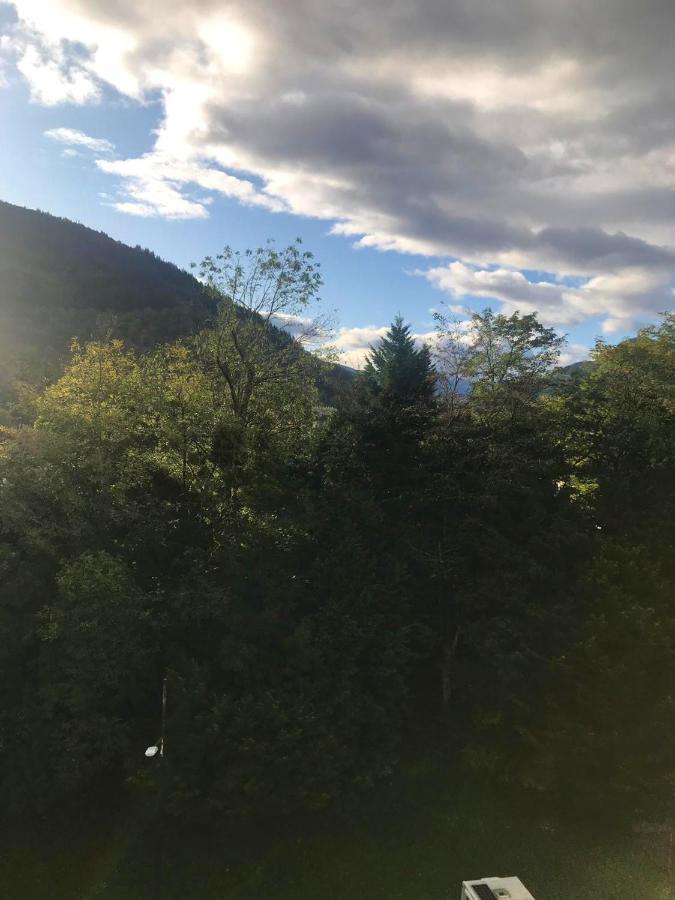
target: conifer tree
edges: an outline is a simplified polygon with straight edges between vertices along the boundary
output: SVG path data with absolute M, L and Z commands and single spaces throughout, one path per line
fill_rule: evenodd
M 431 400 L 434 392 L 434 370 L 428 346 L 417 349 L 409 328 L 399 314 L 394 320 L 386 335 L 377 346 L 371 349 L 364 371 L 366 384 L 373 393 L 407 406 L 418 402 Z

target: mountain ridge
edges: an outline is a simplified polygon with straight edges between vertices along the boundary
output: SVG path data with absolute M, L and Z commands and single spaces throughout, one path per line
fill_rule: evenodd
M 0 395 L 10 390 L 11 382 L 27 373 L 30 381 L 49 381 L 58 376 L 67 359 L 72 338 L 85 341 L 118 338 L 139 351 L 192 334 L 209 321 L 216 308 L 215 302 L 195 276 L 140 246 L 133 247 L 70 219 L 0 201 Z M 324 402 L 331 402 L 339 388 L 353 379 L 355 371 L 340 364 L 321 363 L 319 385 Z M 270 325 L 282 340 L 291 340 L 289 333 Z
M 0 345 L 5 353 L 44 354 L 62 356 L 72 338 L 93 339 L 111 333 L 142 349 L 160 340 L 172 340 L 187 333 L 206 319 L 213 306 L 201 284 L 190 274 L 141 246 L 131 247 L 85 225 L 38 210 L 29 209 L 0 201 Z

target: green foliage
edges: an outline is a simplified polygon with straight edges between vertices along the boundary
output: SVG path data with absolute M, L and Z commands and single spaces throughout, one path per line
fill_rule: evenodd
M 429 347 L 416 348 L 409 326 L 404 324 L 402 317 L 397 316 L 384 338 L 369 353 L 364 371 L 364 380 L 370 391 L 402 406 L 412 405 L 422 400 L 431 400 L 434 388 L 434 372 Z
M 567 401 L 569 441 L 577 475 L 582 483 L 589 483 L 597 489 L 596 508 L 600 524 L 612 531 L 640 533 L 658 542 L 673 520 L 673 455 L 675 427 L 675 326 L 672 315 L 667 315 L 661 325 L 643 329 L 637 337 L 613 347 L 599 342 L 595 349 L 593 370 L 577 391 L 571 393 Z
M 440 314 L 435 315 L 440 346 L 441 380 L 446 386 L 446 402 L 456 401 L 458 390 L 471 391 L 473 412 L 488 417 L 496 424 L 496 420 L 516 420 L 525 409 L 531 414 L 533 404 L 550 378 L 565 340 L 552 329 L 542 326 L 534 314 L 520 315 L 517 311 L 510 316 L 495 313 L 489 308 L 479 313 L 474 313 L 466 331 Z
M 213 314 L 213 304 L 204 289 L 192 276 L 140 247 L 131 248 L 103 234 L 67 220 L 0 202 L 0 412 L 10 406 L 4 416 L 26 421 L 22 411 L 16 409 L 11 385 L 18 379 L 39 386 L 58 377 L 72 337 L 85 341 L 105 341 L 116 337 L 137 348 L 148 349 L 160 341 L 171 341 L 192 333 Z
M 408 633 L 395 625 L 401 618 L 400 605 L 370 583 L 360 587 L 351 599 L 329 590 L 319 610 L 295 597 L 292 603 L 268 585 L 265 598 L 252 596 L 250 583 L 246 594 L 258 611 L 255 621 L 233 595 L 226 606 L 226 619 L 212 621 L 212 653 L 180 662 L 170 681 L 172 712 L 170 719 L 171 751 L 168 767 L 173 803 L 199 804 L 202 813 L 216 809 L 230 819 L 251 818 L 263 807 L 268 816 L 303 807 L 316 810 L 342 801 L 390 772 L 397 757 L 398 737 L 409 693 L 404 674 L 411 658 Z M 285 594 L 294 596 L 293 585 L 283 584 Z M 182 648 L 177 646 L 173 660 L 180 661 Z
M 671 603 L 675 595 L 673 479 L 675 348 L 672 316 L 666 316 L 662 324 L 642 330 L 637 337 L 613 347 L 598 343 L 594 355 L 594 366 L 587 378 L 564 396 L 561 425 L 571 465 L 570 485 L 577 503 L 585 507 L 594 524 L 594 555 L 581 580 L 586 609 L 573 642 L 555 658 L 550 701 L 535 730 L 541 747 L 539 776 L 549 783 L 558 780 L 605 787 L 637 806 L 668 806 L 668 786 L 675 770 L 672 742 L 675 672 L 675 621 Z
M 286 386 L 305 379 L 311 360 L 302 350 L 302 338 L 316 337 L 320 322 L 303 318 L 307 308 L 315 299 L 323 281 L 310 251 L 301 251 L 299 239 L 279 253 L 270 241 L 266 247 L 240 254 L 227 247 L 215 257 L 205 257 L 198 271 L 219 307 L 214 327 L 204 332 L 199 343 L 202 361 L 223 380 L 223 389 L 229 392 L 233 414 L 243 422 L 247 419 L 252 398 L 264 387 Z M 294 339 L 274 326 L 301 324 L 300 332 Z
M 47 796 L 73 792 L 89 784 L 94 776 L 133 758 L 134 722 L 152 686 L 153 666 L 156 654 L 149 599 L 138 589 L 125 563 L 104 552 L 83 555 L 64 565 L 57 577 L 57 594 L 53 604 L 42 609 L 38 615 L 37 637 L 41 643 L 38 660 L 41 684 L 38 701 L 41 726 L 48 729 L 48 750 L 40 762 L 39 781 L 48 778 Z
M 406 630 L 392 631 L 393 604 L 378 578 L 358 569 L 359 589 L 341 593 L 329 562 L 317 567 L 310 527 L 330 517 L 312 486 L 313 455 L 327 421 L 305 366 L 288 370 L 284 353 L 266 360 L 267 377 L 254 382 L 244 417 L 203 349 L 211 336 L 202 334 L 194 345 L 177 343 L 140 357 L 117 341 L 72 346 L 71 362 L 62 376 L 36 399 L 34 426 L 4 433 L 0 555 L 4 567 L 3 626 L 7 633 L 3 714 L 4 797 L 14 807 L 44 807 L 58 799 L 82 796 L 111 777 L 150 787 L 155 777 L 143 768 L 142 749 L 156 737 L 158 689 L 163 670 L 169 672 L 170 706 L 165 800 L 173 809 L 219 809 L 232 818 L 249 817 L 263 799 L 275 811 L 332 803 L 391 770 L 408 691 L 405 675 L 411 656 Z M 21 756 L 28 728 L 34 754 Z M 221 352 L 234 350 L 221 333 Z
M 199 273 L 216 299 L 226 298 L 237 307 L 252 313 L 256 313 L 268 322 L 279 316 L 298 316 L 315 299 L 322 283 L 319 267 L 310 251 L 302 251 L 300 238 L 279 252 L 270 240 L 266 246 L 240 253 L 227 246 L 216 257 L 206 256 L 199 267 Z
M 675 587 L 672 564 L 653 547 L 634 546 L 603 539 L 586 574 L 588 611 L 569 645 L 553 659 L 546 701 L 540 705 L 540 718 L 529 730 L 535 751 L 525 765 L 528 776 L 537 786 L 572 788 L 587 796 L 587 805 L 603 805 L 608 795 L 619 799 L 622 805 L 650 817 L 670 815 L 669 787 L 675 767 L 675 754 L 669 738 L 675 725 L 675 622 L 672 615 L 672 598 Z
M 562 340 L 530 315 L 475 314 L 468 334 L 442 323 L 435 363 L 399 317 L 370 354 L 365 372 L 325 407 L 320 389 L 325 369 L 277 324 L 292 322 L 316 335 L 309 310 L 322 282 L 312 256 L 295 244 L 279 252 L 271 245 L 241 256 L 228 249 L 202 265 L 215 313 L 191 335 L 143 349 L 113 338 L 73 342 L 65 370 L 25 378 L 0 439 L 0 798 L 9 809 L 40 809 L 127 787 L 177 813 L 216 813 L 228 823 L 301 809 L 338 808 L 392 773 L 403 753 L 425 753 L 432 739 L 458 758 L 544 791 L 581 790 L 622 797 L 633 808 L 655 802 L 675 772 L 672 752 L 674 662 L 672 507 L 674 358 L 672 317 L 613 348 L 599 343 L 585 378 L 553 379 Z M 166 677 L 168 702 L 163 762 L 146 760 L 142 751 L 159 737 L 161 684 Z

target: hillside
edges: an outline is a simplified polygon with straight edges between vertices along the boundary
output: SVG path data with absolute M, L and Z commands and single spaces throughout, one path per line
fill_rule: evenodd
M 140 247 L 133 248 L 80 224 L 42 212 L 0 202 L 0 349 L 5 367 L 13 361 L 59 358 L 74 335 L 83 339 L 113 335 L 121 337 L 140 347 L 146 347 L 160 340 L 172 339 L 190 330 L 208 314 L 209 303 L 198 281 L 184 271 Z
M 28 375 L 29 380 L 54 378 L 60 370 L 73 337 L 83 341 L 116 337 L 141 350 L 189 334 L 206 321 L 214 305 L 195 277 L 144 248 L 128 246 L 86 226 L 37 210 L 31 210 L 0 201 L 0 397 L 17 375 Z M 320 389 L 324 402 L 332 403 L 337 393 L 354 378 L 354 371 L 346 366 L 321 363 Z M 277 332 L 280 340 L 289 340 L 285 332 Z

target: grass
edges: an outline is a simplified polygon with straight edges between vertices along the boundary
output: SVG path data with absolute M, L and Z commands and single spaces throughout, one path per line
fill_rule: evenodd
M 425 769 L 409 773 L 372 797 L 360 813 L 332 820 L 325 818 L 230 833 L 210 827 L 194 828 L 175 823 L 162 831 L 144 828 L 128 813 L 104 824 L 79 823 L 53 830 L 46 826 L 29 835 L 16 833 L 6 839 L 0 858 L 0 898 L 15 900 L 144 900 L 157 897 L 173 900 L 349 900 L 458 900 L 461 879 L 498 874 L 516 874 L 527 884 L 537 900 L 652 900 L 672 897 L 663 861 L 639 848 L 630 834 L 609 816 L 593 821 L 575 819 L 574 814 L 555 815 L 544 799 Z

